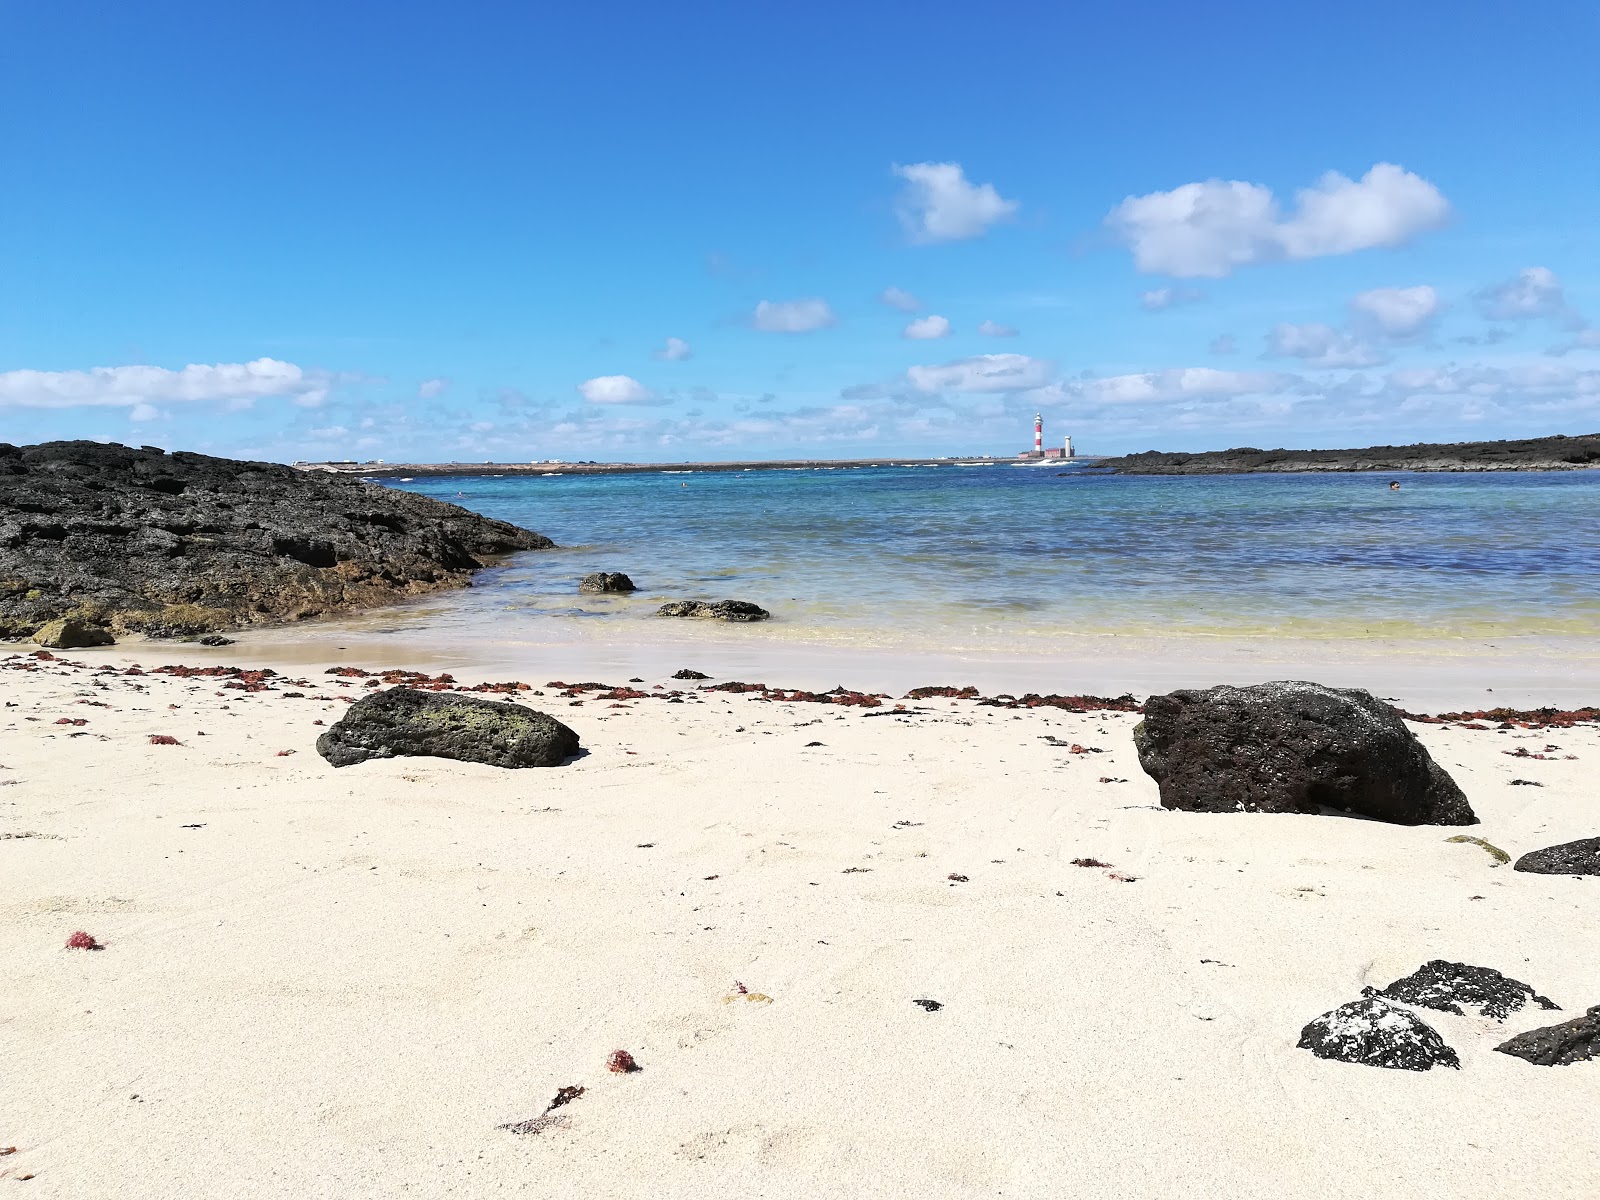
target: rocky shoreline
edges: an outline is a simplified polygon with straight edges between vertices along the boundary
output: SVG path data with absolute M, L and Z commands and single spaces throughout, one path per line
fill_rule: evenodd
M 26 639 L 59 620 L 100 640 L 130 632 L 171 639 L 254 625 L 284 623 L 392 603 L 405 597 L 469 585 L 472 574 L 500 555 L 554 546 L 542 535 L 430 498 L 335 475 L 188 453 L 73 440 L 20 447 L 0 442 L 0 639 Z
M 1558 471 L 1600 468 L 1600 433 L 1585 435 L 1559 435 L 1534 439 L 1317 450 L 1239 448 L 1196 453 L 1150 451 L 1098 461 L 1094 466 L 1120 474 L 1175 475 L 1275 472 L 1401 472 Z

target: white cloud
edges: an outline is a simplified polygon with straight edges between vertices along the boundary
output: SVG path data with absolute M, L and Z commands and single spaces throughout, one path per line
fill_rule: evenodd
M 1373 347 L 1353 335 L 1323 323 L 1290 324 L 1280 322 L 1267 337 L 1269 355 L 1299 358 L 1311 365 L 1329 368 L 1350 368 L 1370 366 L 1385 361 L 1385 357 Z
M 1018 202 L 1003 199 L 991 184 L 974 185 L 967 180 L 960 164 L 927 162 L 894 167 L 894 172 L 908 183 L 897 203 L 897 213 L 911 240 L 923 244 L 970 239 L 984 234 L 990 225 L 1012 218 L 1019 206 Z
M 1118 376 L 1072 383 L 1066 390 L 1088 402 L 1111 405 L 1171 402 L 1199 398 L 1224 398 L 1278 393 L 1287 390 L 1298 382 L 1297 376 L 1278 372 L 1228 371 L 1205 367 L 1189 367 Z
M 990 320 L 984 320 L 977 327 L 977 332 L 981 335 L 991 337 L 1011 337 L 1018 336 L 1019 331 L 1015 328 Z
M 421 381 L 418 387 L 417 394 L 419 399 L 426 400 L 435 398 L 444 393 L 449 388 L 449 380 L 442 378 L 432 378 Z
M 1574 315 L 1567 303 L 1561 282 L 1554 272 L 1544 267 L 1531 267 L 1521 271 L 1515 278 L 1481 289 L 1476 296 L 1484 316 L 1491 320 L 1526 320 L 1538 318 L 1573 319 Z
M 244 364 L 189 365 L 179 370 L 140 365 L 54 372 L 23 369 L 0 373 L 0 407 L 61 409 L 88 406 L 141 408 L 159 403 L 228 402 L 244 408 L 259 398 L 286 398 L 303 407 L 317 407 L 325 400 L 334 377 L 323 371 L 307 371 L 291 363 L 263 358 Z
M 951 331 L 950 323 L 947 318 L 931 313 L 929 316 L 913 320 L 904 328 L 902 336 L 909 339 L 920 340 L 938 339 L 948 336 Z
M 979 355 L 940 365 L 913 366 L 906 371 L 906 379 L 917 390 L 929 393 L 948 391 L 971 393 L 1005 392 L 1040 387 L 1048 382 L 1054 370 L 1053 363 L 1021 354 L 1008 353 Z
M 1389 338 L 1400 339 L 1415 337 L 1425 333 L 1444 306 L 1433 286 L 1422 285 L 1408 288 L 1379 288 L 1360 293 L 1349 302 L 1358 323 L 1368 330 Z
M 901 288 L 891 286 L 884 289 L 879 296 L 879 300 L 886 305 L 904 312 L 914 312 L 921 308 L 921 301 L 913 294 Z
M 136 423 L 148 422 L 162 418 L 165 414 L 159 409 L 147 403 L 138 403 L 129 411 L 129 421 Z
M 653 357 L 665 361 L 683 361 L 692 357 L 693 351 L 690 345 L 683 339 L 676 337 L 668 337 L 663 346 L 653 351 Z
M 1567 342 L 1553 347 L 1547 352 L 1553 355 L 1560 356 L 1575 350 L 1600 350 L 1600 328 L 1587 328 L 1579 331 Z
M 752 316 L 752 321 L 756 329 L 768 332 L 791 333 L 805 333 L 814 331 L 836 324 L 836 317 L 826 301 L 818 297 L 797 300 L 775 302 L 763 300 L 758 303 Z
M 1126 199 L 1105 218 L 1108 229 L 1132 249 L 1138 270 L 1181 277 L 1222 277 L 1241 266 L 1283 259 L 1305 259 L 1402 244 L 1421 233 L 1438 227 L 1449 217 L 1449 204 L 1431 183 L 1391 163 L 1378 163 L 1357 182 L 1330 171 L 1314 187 L 1298 191 L 1296 211 L 1283 219 L 1272 191 L 1263 185 L 1215 179 Z
M 1219 355 L 1227 355 L 1236 353 L 1238 349 L 1237 339 L 1231 334 L 1220 334 L 1209 343 L 1209 349 L 1211 353 Z
M 1195 303 L 1204 298 L 1204 293 L 1196 289 L 1184 287 L 1165 287 L 1140 293 L 1140 306 L 1148 311 L 1158 311 L 1181 305 Z
M 659 398 L 638 381 L 627 375 L 612 375 L 592 378 L 579 384 L 577 389 L 587 402 L 594 404 L 615 405 L 642 405 L 660 403 Z

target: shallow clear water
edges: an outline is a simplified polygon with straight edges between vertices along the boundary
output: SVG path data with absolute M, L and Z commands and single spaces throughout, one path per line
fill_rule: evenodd
M 402 486 L 540 531 L 563 549 L 520 556 L 461 595 L 433 599 L 397 621 L 403 627 L 457 633 L 536 616 L 559 625 L 643 622 L 668 598 L 752 599 L 775 613 L 761 635 L 850 644 L 967 650 L 1036 648 L 1063 634 L 1434 638 L 1521 634 L 1588 635 L 1600 632 L 1600 472 L 1402 475 L 1399 493 L 1376 475 L 1255 475 L 1208 477 L 1120 477 L 1046 468 L 952 467 L 419 480 Z M 592 570 L 625 571 L 642 589 L 631 599 L 581 596 L 576 581 Z

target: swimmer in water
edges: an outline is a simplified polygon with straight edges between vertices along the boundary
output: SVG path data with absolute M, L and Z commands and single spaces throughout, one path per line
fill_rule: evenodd
M 1396 491 L 1400 490 L 1401 484 L 1397 481 L 1391 481 L 1388 486 L 1390 491 Z

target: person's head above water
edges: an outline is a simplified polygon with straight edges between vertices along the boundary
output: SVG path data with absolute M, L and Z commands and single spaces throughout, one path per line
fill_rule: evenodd
M 1391 481 L 1388 486 L 1390 491 L 1399 490 L 1401 485 L 1398 481 Z

